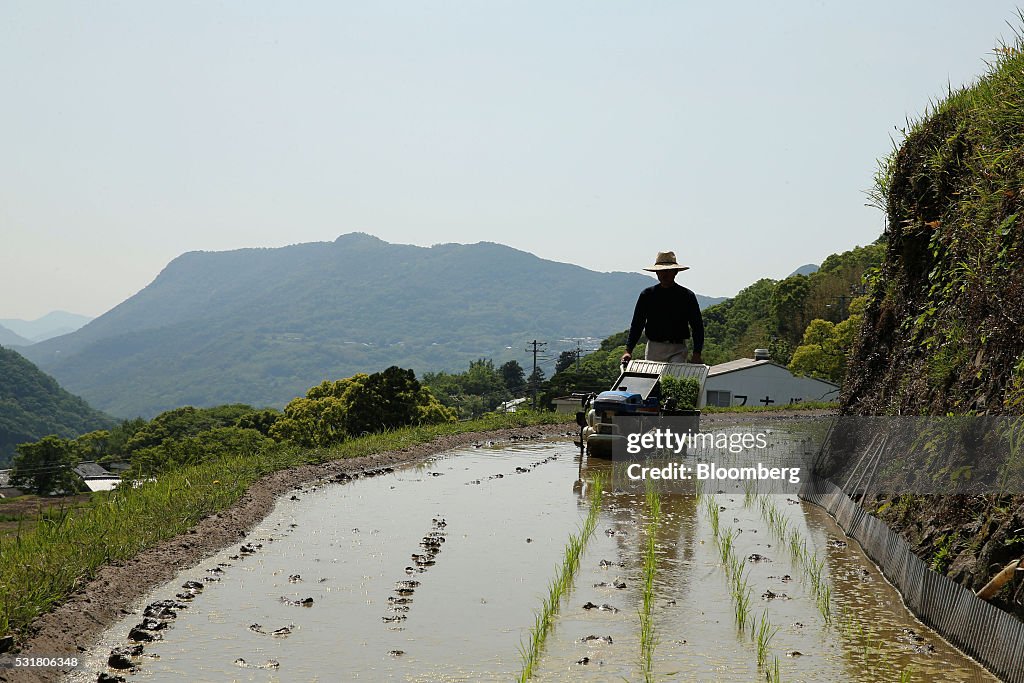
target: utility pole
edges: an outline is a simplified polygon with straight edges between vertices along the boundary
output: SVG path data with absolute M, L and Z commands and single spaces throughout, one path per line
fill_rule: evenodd
M 583 352 L 590 352 L 598 350 L 594 347 L 584 348 L 584 343 L 590 343 L 593 338 L 588 337 L 586 338 L 567 338 L 558 340 L 561 342 L 568 342 L 573 344 L 577 347 L 574 352 L 575 360 L 575 369 L 577 373 L 579 373 L 581 357 Z
M 543 342 L 536 340 L 530 342 L 532 348 L 529 347 L 524 350 L 532 353 L 533 359 L 533 370 L 531 374 L 531 382 L 532 404 L 535 409 L 536 407 L 537 387 L 535 379 L 537 371 L 537 363 L 538 355 L 544 352 L 543 351 L 548 342 Z

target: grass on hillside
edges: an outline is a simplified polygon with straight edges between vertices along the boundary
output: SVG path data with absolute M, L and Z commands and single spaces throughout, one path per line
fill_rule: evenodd
M 439 437 L 470 432 L 564 422 L 564 414 L 521 412 L 489 416 L 473 421 L 402 429 L 353 439 L 329 449 L 308 449 L 279 445 L 253 456 L 227 456 L 167 473 L 154 482 L 95 494 L 85 506 L 52 509 L 37 518 L 34 528 L 0 539 L 0 637 L 12 633 L 24 637 L 35 619 L 57 605 L 88 581 L 105 564 L 124 561 L 161 541 L 184 532 L 205 517 L 222 510 L 237 502 L 252 483 L 273 472 L 299 465 L 369 455 L 428 442 Z

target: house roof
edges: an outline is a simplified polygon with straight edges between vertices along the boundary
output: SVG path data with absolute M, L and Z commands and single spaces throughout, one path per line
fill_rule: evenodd
M 711 377 L 754 367 L 766 365 L 778 365 L 769 360 L 756 360 L 749 358 L 743 358 L 711 366 L 708 376 Z
M 792 375 L 792 372 L 784 366 L 769 360 L 757 360 L 749 358 L 743 358 L 712 366 L 708 374 L 709 378 L 762 366 L 769 365 L 775 366 Z M 824 379 L 813 377 L 804 377 L 793 375 L 802 379 L 813 380 L 839 389 L 839 385 Z
M 73 471 L 84 479 L 99 478 L 111 478 L 111 473 L 101 466 L 92 462 L 83 462 L 73 467 Z

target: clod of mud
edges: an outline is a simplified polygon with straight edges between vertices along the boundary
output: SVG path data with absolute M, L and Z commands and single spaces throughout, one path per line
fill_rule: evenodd
M 111 668 L 119 670 L 125 670 L 134 669 L 135 665 L 133 659 L 139 657 L 143 651 L 143 646 L 139 644 L 134 646 L 124 647 L 119 647 L 112 650 L 107 661 L 107 665 Z
M 302 578 L 300 574 L 293 574 L 295 575 L 290 575 L 288 578 L 289 583 L 298 583 L 302 581 Z
M 752 553 L 748 558 L 749 561 L 753 563 L 766 562 L 773 562 L 769 557 L 764 556 L 757 553 Z
M 827 542 L 827 546 L 831 548 L 835 548 L 839 549 L 847 547 L 848 543 L 844 541 L 832 538 L 829 538 Z
M 787 600 L 791 599 L 787 594 L 783 593 L 774 593 L 771 589 L 767 589 L 762 595 L 760 599 L 768 601 L 778 599 L 783 600 Z
M 618 609 L 606 603 L 599 605 L 589 601 L 583 605 L 583 609 L 587 610 L 596 609 L 600 611 L 606 611 L 614 613 L 618 613 Z
M 602 643 L 612 645 L 613 641 L 611 636 L 603 636 L 589 635 L 582 638 L 580 642 L 587 643 Z
M 182 584 L 182 588 L 196 592 L 200 592 L 204 589 L 204 585 L 201 583 L 193 580 L 189 580 Z
M 412 589 L 420 586 L 422 584 L 418 581 L 412 580 L 403 580 L 396 583 L 398 588 Z
M 399 657 L 405 654 L 406 653 L 402 650 L 392 650 L 388 652 L 388 655 L 394 657 Z
M 126 683 L 126 679 L 124 677 L 117 675 L 113 675 L 106 672 L 100 672 L 97 678 L 97 683 Z
M 136 628 L 148 631 L 158 631 L 166 629 L 169 625 L 169 622 L 146 618 L 135 627 Z
M 405 597 L 396 598 L 392 596 L 388 596 L 388 601 L 390 604 L 401 605 L 409 604 L 413 602 L 413 598 Z
M 283 596 L 279 599 L 282 603 L 294 606 L 311 607 L 314 603 L 313 597 L 308 597 L 302 600 L 292 600 Z
M 151 641 L 162 639 L 162 635 L 137 627 L 131 629 L 128 635 L 128 639 L 134 642 L 153 642 Z
M 277 669 L 280 665 L 277 660 L 269 660 L 264 664 L 260 665 L 250 664 L 243 658 L 239 658 L 234 661 L 234 665 L 244 668 L 273 669 Z
M 786 656 L 789 657 L 796 658 L 804 656 L 803 653 L 793 650 L 795 651 L 790 651 L 786 653 Z
M 175 601 L 165 600 L 152 603 L 144 608 L 143 615 L 148 618 L 168 620 L 177 618 L 176 610 L 188 607 Z
M 590 662 L 590 658 L 586 656 L 577 661 L 576 664 L 581 665 L 588 665 Z
M 927 642 L 925 638 L 912 629 L 908 628 L 903 628 L 900 635 L 896 637 L 896 640 L 907 643 L 911 645 L 911 651 L 917 654 L 933 654 L 935 651 L 935 646 Z
M 403 614 L 392 616 L 385 616 L 381 618 L 384 623 L 392 623 L 404 621 L 407 619 L 407 615 Z
M 289 635 L 293 632 L 294 625 L 290 625 L 281 627 L 271 632 L 271 635 L 277 637 L 285 637 Z
M 398 588 L 394 590 L 398 595 L 403 596 L 410 596 L 414 593 L 414 589 L 410 588 Z

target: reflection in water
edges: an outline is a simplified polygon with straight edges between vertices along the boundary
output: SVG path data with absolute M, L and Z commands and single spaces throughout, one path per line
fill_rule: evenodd
M 587 512 L 587 485 L 596 471 L 614 475 L 612 462 L 582 459 L 570 443 L 459 451 L 435 457 L 425 465 L 397 468 L 393 474 L 305 490 L 294 500 L 283 500 L 247 541 L 264 545 L 256 554 L 233 558 L 239 547 L 229 548 L 146 597 L 146 603 L 173 596 L 185 580 L 209 576 L 205 570 L 223 562 L 224 574 L 179 615 L 160 642 L 146 644 L 136 681 L 227 680 L 509 681 L 519 675 L 518 645 L 525 639 L 569 535 L 577 531 Z M 879 681 L 864 662 L 884 661 L 895 672 L 912 666 L 915 680 L 994 680 L 908 615 L 894 591 L 855 547 L 828 547 L 828 538 L 844 538 L 826 513 L 777 493 L 772 498 L 826 562 L 836 609 L 844 608 L 865 635 L 824 623 L 800 571 L 763 523 L 758 505 L 745 505 L 743 488 L 724 482 L 705 485 L 720 507 L 721 527 L 734 529 L 737 555 L 758 554 L 771 560 L 748 564 L 756 617 L 765 611 L 780 630 L 771 644 L 786 681 Z M 661 486 L 662 517 L 657 540 L 654 673 L 657 680 L 746 681 L 762 679 L 749 633 L 739 633 L 712 532 L 690 484 Z M 597 530 L 584 553 L 575 587 L 563 603 L 536 675 L 537 681 L 640 680 L 639 609 L 645 522 L 644 487 L 624 485 L 622 476 L 609 476 Z M 141 618 L 136 614 L 113 627 L 89 656 L 91 665 L 72 680 L 94 681 L 108 654 Z M 780 434 L 773 449 L 802 448 Z M 789 599 L 760 600 L 766 590 Z M 933 651 L 902 629 L 912 629 Z M 307 598 L 314 600 L 311 607 L 294 606 Z M 278 668 L 255 668 L 274 661 Z

